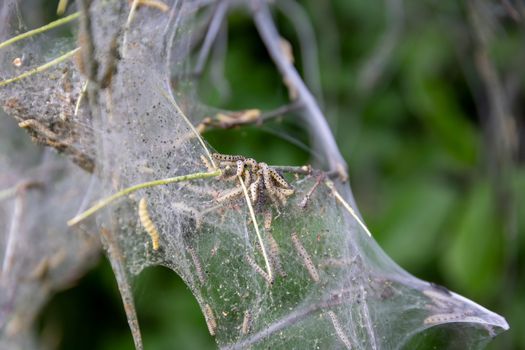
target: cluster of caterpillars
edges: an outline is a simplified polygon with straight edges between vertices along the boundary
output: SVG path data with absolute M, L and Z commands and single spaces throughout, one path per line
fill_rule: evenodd
M 268 199 L 277 206 L 286 206 L 287 198 L 293 194 L 294 190 L 281 175 L 274 169 L 263 162 L 259 163 L 251 158 L 246 158 L 240 155 L 227 155 L 215 153 L 212 156 L 214 161 L 218 163 L 218 167 L 223 171 L 222 177 L 226 180 L 235 180 L 240 177 L 249 191 L 250 200 L 256 208 L 261 208 Z M 243 188 L 239 186 L 218 198 L 218 201 L 225 201 L 234 199 L 243 195 Z

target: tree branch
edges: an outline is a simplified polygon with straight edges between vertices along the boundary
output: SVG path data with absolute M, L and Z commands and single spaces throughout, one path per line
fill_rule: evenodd
M 285 79 L 293 88 L 297 93 L 297 99 L 304 107 L 303 113 L 306 124 L 313 142 L 317 144 L 322 154 L 326 159 L 329 171 L 337 171 L 341 179 L 345 181 L 348 177 L 347 170 L 347 165 L 338 148 L 333 135 L 317 103 L 299 75 L 292 63 L 286 55 L 281 46 L 281 37 L 278 32 L 271 15 L 266 1 L 262 0 L 251 0 L 254 20 L 260 35 L 278 69 Z
M 229 5 L 229 0 L 220 0 L 217 5 L 215 9 L 203 44 L 199 53 L 196 65 L 194 71 L 194 76 L 199 76 L 201 75 L 209 55 L 212 46 L 219 32 L 221 26 L 228 11 Z

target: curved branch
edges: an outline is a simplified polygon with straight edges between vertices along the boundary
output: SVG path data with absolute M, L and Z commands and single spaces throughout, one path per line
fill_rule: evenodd
M 194 74 L 197 76 L 201 74 L 203 70 L 210 52 L 212 46 L 215 41 L 220 30 L 220 28 L 228 11 L 229 5 L 229 0 L 223 0 L 218 3 L 209 26 L 209 28 L 198 56 L 197 62 L 195 68 Z
M 304 105 L 304 118 L 311 135 L 313 142 L 317 143 L 323 155 L 326 159 L 329 171 L 337 171 L 343 180 L 347 180 L 347 165 L 338 148 L 333 135 L 320 108 L 293 65 L 281 47 L 281 38 L 278 32 L 271 15 L 266 1 L 260 0 L 252 0 L 252 8 L 254 20 L 258 31 L 269 53 L 281 74 L 297 93 L 297 100 Z
M 281 0 L 274 3 L 281 12 L 292 24 L 295 28 L 299 41 L 303 66 L 303 74 L 308 85 L 323 106 L 322 97 L 321 81 L 319 69 L 319 61 L 317 56 L 318 48 L 316 36 L 313 27 L 303 6 L 294 0 Z

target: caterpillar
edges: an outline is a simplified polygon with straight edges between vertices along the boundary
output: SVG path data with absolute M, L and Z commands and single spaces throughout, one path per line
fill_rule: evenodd
M 332 322 L 333 325 L 337 335 L 341 341 L 345 346 L 348 349 L 352 349 L 352 346 L 350 341 L 344 332 L 344 331 L 336 315 L 333 311 L 328 311 L 327 313 Z
M 256 272 L 264 278 L 269 284 L 273 284 L 273 279 L 271 279 L 269 275 L 248 255 L 245 255 L 245 259 L 255 272 Z
M 139 203 L 138 213 L 140 221 L 142 225 L 150 237 L 152 242 L 153 250 L 158 250 L 159 246 L 159 234 L 153 222 L 150 217 L 147 206 L 146 197 L 142 197 Z
M 302 244 L 297 236 L 298 235 L 294 232 L 291 237 L 292 239 L 293 244 L 296 250 L 303 260 L 305 266 L 311 278 L 314 282 L 319 282 L 319 275 L 317 269 L 314 264 L 310 256 Z
M 245 335 L 249 333 L 251 326 L 252 315 L 250 311 L 248 310 L 247 310 L 244 315 L 242 326 L 242 334 Z
M 215 336 L 217 327 L 217 323 L 215 317 L 211 308 L 209 304 L 205 304 L 204 308 L 204 312 L 205 320 L 207 324 L 210 335 Z
M 242 156 L 238 155 L 229 155 L 216 153 L 212 153 L 212 158 L 218 161 L 234 163 L 236 163 L 237 160 L 242 160 L 246 159 Z
M 480 318 L 475 316 L 471 316 L 466 312 L 464 313 L 457 313 L 439 314 L 427 317 L 423 322 L 425 325 L 441 323 L 452 322 L 462 320 L 472 322 L 486 323 Z
M 202 268 L 202 266 L 198 256 L 193 247 L 188 245 L 187 249 L 194 264 L 195 268 L 199 280 L 203 285 L 206 281 L 206 277 Z
M 281 277 L 287 277 L 287 273 L 284 270 L 281 261 L 279 253 L 279 247 L 277 242 L 271 233 L 268 234 L 268 238 L 270 249 L 270 257 L 273 265 L 275 269 Z

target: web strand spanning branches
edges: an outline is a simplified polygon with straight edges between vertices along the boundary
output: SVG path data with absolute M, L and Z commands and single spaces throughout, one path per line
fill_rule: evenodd
M 295 310 L 284 317 L 276 321 L 267 328 L 262 331 L 258 332 L 243 340 L 237 343 L 224 346 L 220 350 L 239 350 L 248 348 L 252 345 L 256 344 L 269 337 L 273 334 L 301 321 L 310 315 L 321 310 L 333 307 L 343 303 L 351 298 L 351 290 L 347 289 L 344 289 L 334 292 L 326 298 L 317 303 L 306 306 Z

